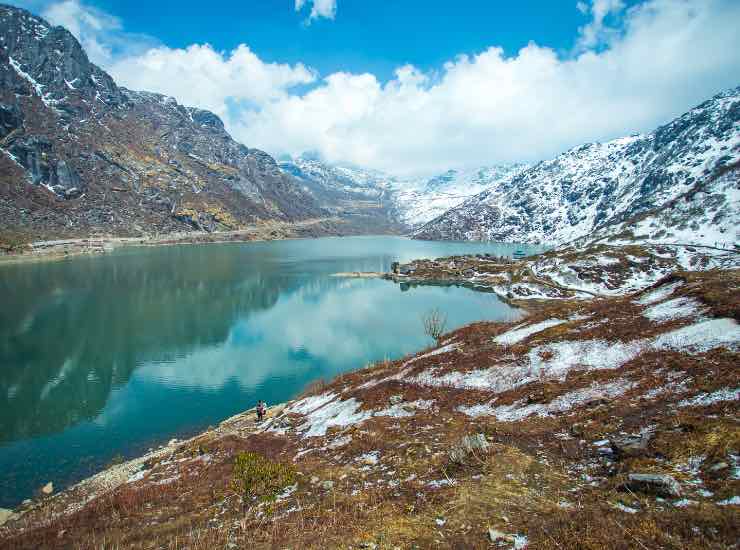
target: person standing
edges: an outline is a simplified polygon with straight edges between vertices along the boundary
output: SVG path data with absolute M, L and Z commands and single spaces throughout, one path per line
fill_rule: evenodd
M 257 420 L 261 422 L 264 418 L 266 411 L 266 405 L 264 401 L 260 400 L 259 400 L 256 408 L 257 414 Z

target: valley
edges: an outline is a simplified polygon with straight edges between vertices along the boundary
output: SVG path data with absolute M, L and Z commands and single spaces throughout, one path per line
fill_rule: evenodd
M 459 162 L 412 174 L 378 154 L 385 142 L 362 147 L 363 123 L 386 125 L 402 113 L 379 109 L 374 101 L 399 101 L 417 118 L 398 154 L 408 164 L 420 161 L 415 139 L 428 146 L 425 121 L 468 106 L 452 101 L 433 108 L 428 98 L 484 61 L 512 72 L 495 84 L 505 90 L 519 65 L 495 48 L 474 60 L 463 53 L 439 75 L 403 66 L 382 86 L 370 74 L 321 74 L 300 64 L 263 63 L 243 44 L 215 73 L 242 83 L 229 64 L 246 60 L 257 91 L 271 78 L 283 82 L 264 97 L 228 97 L 220 116 L 165 94 L 127 89 L 88 57 L 89 38 L 17 7 L 0 4 L 0 428 L 0 546 L 7 548 L 369 549 L 490 548 L 511 550 L 736 548 L 740 532 L 740 86 L 716 90 L 638 133 L 606 131 L 608 140 L 587 142 L 574 128 L 560 154 L 504 153 L 498 127 L 477 133 L 499 108 L 483 101 L 497 91 L 483 85 L 471 125 L 445 127 Z M 535 72 L 547 75 L 555 59 L 574 70 L 606 53 L 621 35 L 603 27 L 623 4 L 578 4 L 595 19 L 577 32 L 598 42 L 585 53 L 546 52 Z M 233 136 L 257 136 L 267 142 L 265 116 L 304 125 L 273 155 Z M 338 109 L 347 120 L 311 117 L 310 101 Z M 318 16 L 333 20 L 315 4 L 300 33 L 315 32 Z M 217 62 L 225 54 L 197 44 L 188 49 Z M 341 160 L 355 156 L 392 169 L 387 172 Z M 632 90 L 620 108 L 647 108 Z M 231 116 L 255 102 L 247 120 L 246 130 Z M 521 119 L 552 120 L 529 104 Z M 323 128 L 316 150 L 299 148 Z M 173 53 L 162 44 L 148 51 L 155 58 Z M 326 93 L 335 85 L 344 85 L 341 102 Z M 264 420 L 256 415 L 257 400 L 269 403 Z M 537 59 L 532 41 L 518 58 Z M 580 80 L 561 102 L 577 101 Z M 543 125 L 532 140 L 558 131 Z M 490 158 L 468 152 L 482 147 Z

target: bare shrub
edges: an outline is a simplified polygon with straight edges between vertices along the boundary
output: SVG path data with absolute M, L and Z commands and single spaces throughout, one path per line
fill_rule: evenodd
M 439 343 L 441 336 L 446 332 L 447 316 L 441 312 L 437 307 L 422 315 L 422 321 L 425 334 L 429 336 Z
M 325 379 L 321 378 L 310 382 L 304 387 L 302 391 L 298 397 L 302 398 L 317 394 L 323 391 L 329 384 Z

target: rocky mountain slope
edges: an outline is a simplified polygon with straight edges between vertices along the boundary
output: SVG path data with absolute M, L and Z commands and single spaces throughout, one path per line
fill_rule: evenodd
M 100 233 L 123 235 L 195 230 L 235 229 L 258 220 L 300 220 L 325 214 L 315 199 L 282 170 L 268 154 L 236 143 L 225 130 L 222 121 L 213 113 L 180 105 L 172 98 L 152 93 L 130 91 L 116 85 L 109 75 L 90 62 L 77 40 L 65 28 L 53 26 L 24 10 L 0 4 L 0 232 L 26 232 L 32 236 L 49 238 Z
M 739 210 L 738 163 L 740 159 L 740 87 L 719 94 L 650 134 L 630 136 L 605 143 L 591 143 L 572 149 L 549 161 L 542 162 L 483 192 L 427 224 L 415 233 L 415 237 L 429 239 L 463 239 L 562 244 L 595 233 L 605 236 L 614 232 L 605 228 L 619 226 L 621 230 L 634 229 L 637 235 L 648 236 L 661 242 L 690 238 L 690 242 L 734 244 L 738 240 L 737 223 Z M 670 215 L 662 211 L 667 207 L 671 209 Z M 705 208 L 717 214 L 707 215 Z
M 429 178 L 405 178 L 391 175 L 375 170 L 329 163 L 309 155 L 280 162 L 280 168 L 299 179 L 306 189 L 316 196 L 322 206 L 337 215 L 342 215 L 371 202 L 376 209 L 380 207 L 386 220 L 405 230 L 417 228 L 476 195 L 509 180 L 526 168 L 523 164 L 498 165 L 470 170 L 450 170 Z
M 343 218 L 354 226 L 370 233 L 401 232 L 404 228 L 398 216 L 392 199 L 393 191 L 391 184 L 394 178 L 378 171 L 328 163 L 308 155 L 304 155 L 297 158 L 282 161 L 278 164 L 282 170 L 296 178 L 306 191 L 312 194 L 323 209 L 335 216 Z
M 486 190 L 503 184 L 513 178 L 527 166 L 519 164 L 512 164 L 480 168 L 475 170 L 451 170 L 429 179 L 403 180 L 395 181 L 393 198 L 400 220 L 408 227 L 417 228 L 464 202 L 468 199 Z

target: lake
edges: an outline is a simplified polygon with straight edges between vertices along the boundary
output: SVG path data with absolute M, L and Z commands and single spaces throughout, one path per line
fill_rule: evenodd
M 518 247 L 534 253 L 536 248 L 504 244 L 431 242 L 384 236 L 121 249 L 108 255 L 72 258 L 66 261 L 0 266 L 0 507 L 13 507 L 51 480 L 57 490 L 97 471 L 116 457 L 132 457 L 175 437 L 189 436 L 252 406 L 260 398 L 272 405 L 295 397 L 311 380 L 326 379 L 373 361 L 398 358 L 432 344 L 423 332 L 421 316 L 435 306 L 447 315 L 449 330 L 476 320 L 512 320 L 519 314 L 492 294 L 456 287 L 416 287 L 402 291 L 398 285 L 385 280 L 335 278 L 331 273 L 353 271 L 389 271 L 391 262 L 449 255 L 486 252 L 510 256 Z

